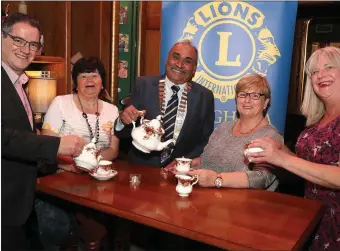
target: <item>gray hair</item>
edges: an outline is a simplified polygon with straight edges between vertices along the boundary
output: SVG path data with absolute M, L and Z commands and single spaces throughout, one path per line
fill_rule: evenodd
M 301 107 L 301 111 L 303 115 L 307 118 L 306 124 L 307 126 L 315 123 L 321 119 L 325 113 L 325 106 L 321 99 L 315 93 L 311 82 L 312 74 L 316 69 L 319 61 L 321 57 L 325 57 L 327 61 L 328 61 L 340 69 L 340 49 L 335 47 L 325 47 L 315 51 L 308 60 L 306 64 L 305 71 L 307 75 L 307 78 L 305 86 L 304 99 Z
M 192 42 L 191 40 L 187 39 L 183 39 L 181 40 L 180 40 L 173 45 L 172 48 L 178 44 L 184 44 L 189 46 L 193 48 L 195 52 L 197 60 L 198 58 L 198 51 L 196 47 Z
M 39 38 L 41 34 L 42 36 L 42 29 L 38 20 L 37 19 L 25 14 L 21 13 L 13 13 L 6 17 L 5 19 L 2 23 L 2 32 L 4 37 L 6 37 L 8 32 L 9 33 L 12 32 L 12 26 L 18 23 L 26 23 L 35 28 L 38 29 L 39 33 Z

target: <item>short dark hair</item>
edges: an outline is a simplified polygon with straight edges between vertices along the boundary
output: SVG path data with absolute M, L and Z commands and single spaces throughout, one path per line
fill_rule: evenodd
M 37 19 L 26 14 L 20 13 L 12 13 L 4 19 L 1 26 L 2 26 L 3 36 L 6 37 L 8 32 L 9 33 L 12 32 L 12 26 L 18 23 L 26 23 L 35 28 L 38 29 L 40 37 L 42 34 L 42 29 L 38 20 Z
M 90 73 L 98 71 L 99 75 L 101 76 L 103 89 L 105 89 L 106 75 L 105 67 L 104 66 L 100 59 L 96 57 L 89 57 L 85 58 L 82 58 L 77 61 L 73 66 L 72 74 L 72 78 L 74 83 L 73 93 L 77 93 L 77 76 L 81 73 Z

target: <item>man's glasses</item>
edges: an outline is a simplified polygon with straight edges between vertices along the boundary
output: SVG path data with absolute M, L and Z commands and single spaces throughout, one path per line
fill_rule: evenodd
M 238 92 L 237 95 L 238 98 L 246 98 L 248 95 L 251 99 L 256 100 L 260 99 L 261 96 L 264 96 L 264 94 L 258 93 L 253 92 L 253 93 L 242 92 Z
M 29 42 L 20 37 L 14 36 L 6 32 L 2 31 L 5 35 L 7 35 L 13 40 L 13 44 L 18 47 L 22 47 L 26 46 L 27 42 L 29 45 L 29 49 L 32 51 L 36 51 L 41 48 L 41 43 L 39 42 Z

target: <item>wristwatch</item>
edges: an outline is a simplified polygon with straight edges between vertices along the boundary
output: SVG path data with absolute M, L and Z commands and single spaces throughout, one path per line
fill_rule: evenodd
M 223 180 L 221 174 L 217 174 L 217 178 L 216 178 L 215 182 L 214 182 L 216 187 L 219 188 L 223 186 Z

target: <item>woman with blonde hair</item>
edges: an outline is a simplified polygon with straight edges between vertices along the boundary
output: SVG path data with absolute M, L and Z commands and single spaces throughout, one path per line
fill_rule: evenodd
M 249 74 L 240 79 L 236 86 L 236 102 L 239 119 L 235 121 L 229 121 L 219 126 L 210 136 L 209 141 L 202 154 L 199 158 L 193 160 L 197 169 L 190 174 L 198 174 L 199 180 L 198 184 L 204 187 L 254 188 L 272 191 L 276 190 L 279 182 L 276 176 L 271 172 L 272 167 L 268 168 L 268 164 L 254 164 L 247 161 L 244 156 L 244 148 L 247 143 L 256 138 L 267 136 L 272 137 L 283 143 L 283 138 L 274 126 L 269 124 L 265 117 L 269 104 L 271 95 L 269 84 L 265 78 L 257 74 Z
M 257 139 L 252 141 L 251 147 L 260 147 L 265 150 L 261 153 L 249 153 L 247 156 L 252 158 L 253 163 L 260 163 L 264 161 L 279 166 L 300 176 L 306 180 L 305 197 L 322 201 L 326 207 L 326 211 L 311 243 L 310 250 L 340 250 L 340 148 L 340 49 L 333 47 L 326 47 L 318 50 L 313 53 L 306 65 L 306 69 L 307 79 L 304 99 L 301 110 L 303 114 L 307 119 L 307 126 L 303 132 L 299 136 L 296 146 L 296 156 L 280 143 L 270 138 Z

